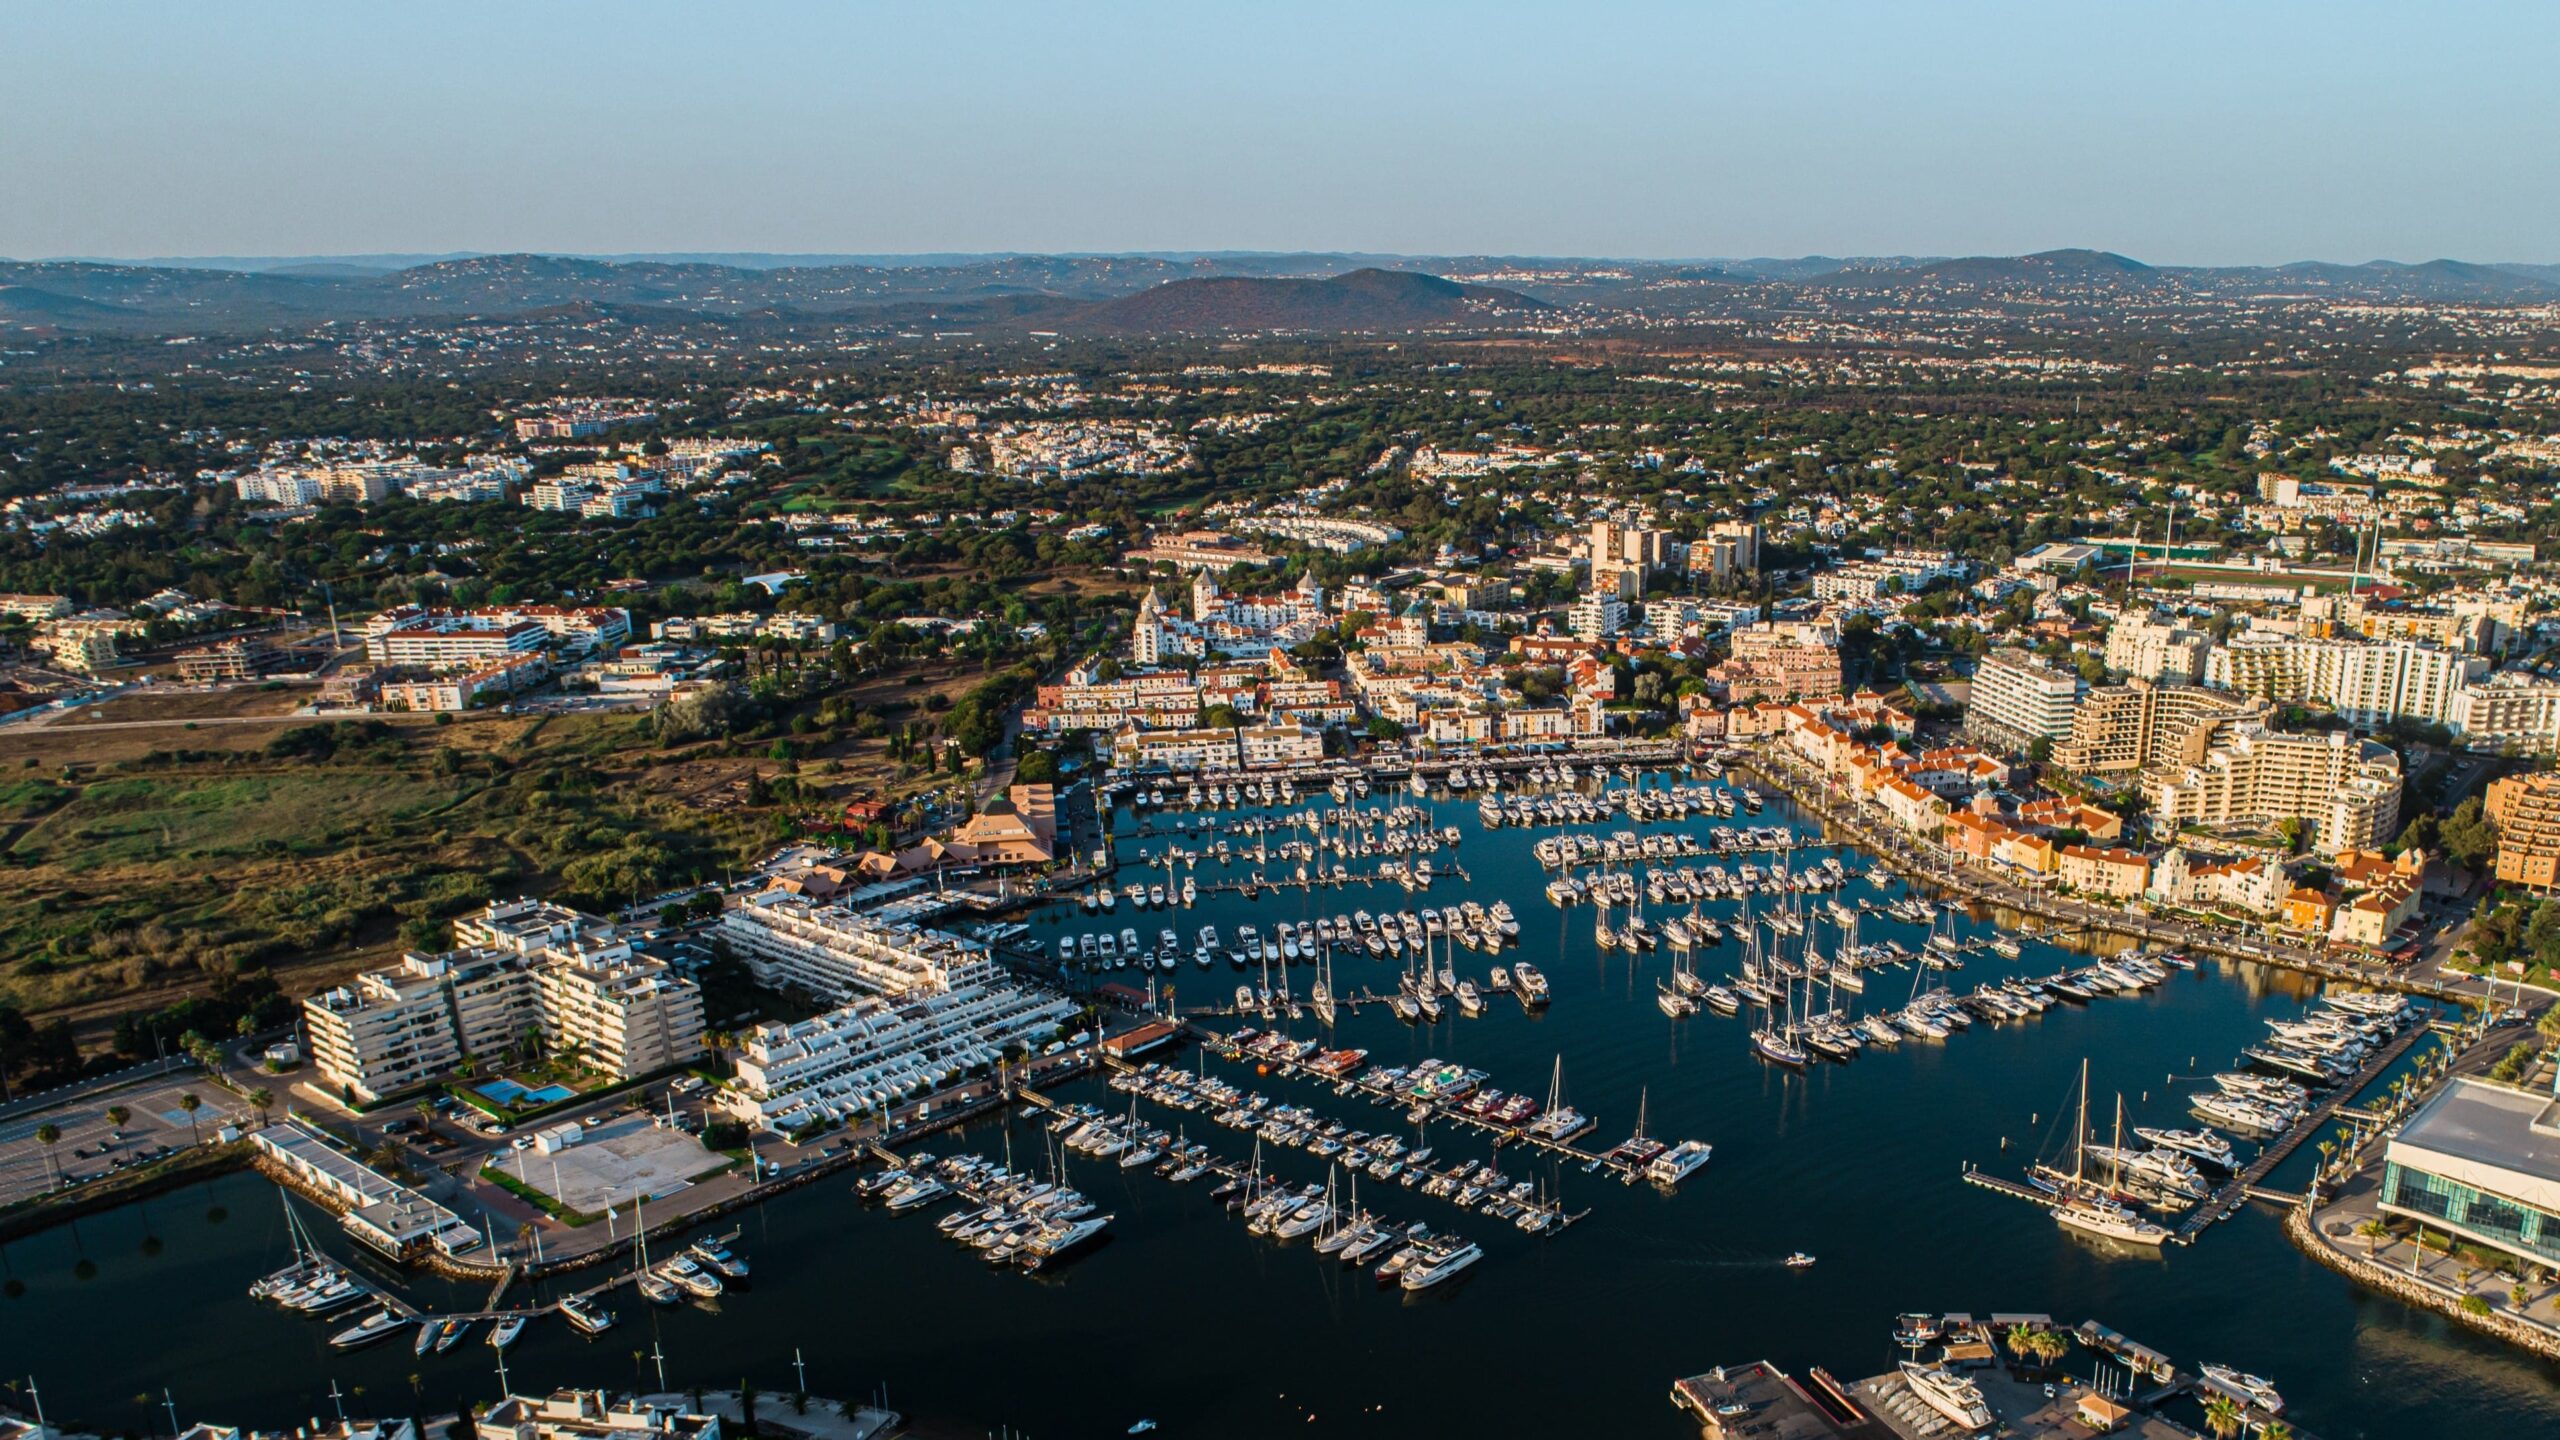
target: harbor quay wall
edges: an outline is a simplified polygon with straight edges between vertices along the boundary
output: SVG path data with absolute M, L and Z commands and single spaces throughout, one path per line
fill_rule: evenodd
M 2282 1226 L 2294 1245 L 2316 1261 L 2358 1283 L 2390 1295 L 2404 1303 L 2437 1313 L 2485 1334 L 2548 1359 L 2560 1361 L 2560 1333 L 2525 1323 L 2493 1309 L 2485 1315 L 2464 1309 L 2458 1298 L 2440 1287 L 2348 1253 L 2319 1236 L 2311 1224 L 2309 1205 L 2288 1207 Z
M 19 1238 L 83 1216 L 162 1194 L 249 1165 L 251 1147 L 244 1141 L 206 1145 L 187 1150 L 145 1169 L 31 1199 L 0 1213 L 0 1241 Z

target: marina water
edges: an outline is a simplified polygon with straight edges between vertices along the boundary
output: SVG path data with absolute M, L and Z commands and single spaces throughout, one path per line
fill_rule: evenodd
M 1500 1088 L 1541 1096 L 1561 1054 L 1566 1100 L 1601 1121 L 1584 1143 L 1602 1149 L 1631 1132 L 1643 1096 L 1651 1135 L 1711 1141 L 1715 1157 L 1675 1193 L 1628 1186 L 1437 1124 L 1430 1143 L 1542 1182 L 1587 1220 L 1543 1239 L 1398 1186 L 1361 1184 L 1370 1208 L 1482 1241 L 1487 1258 L 1449 1286 L 1408 1297 L 1307 1249 L 1253 1238 L 1207 1192 L 1103 1161 L 1069 1160 L 1069 1179 L 1117 1217 L 1101 1246 L 1050 1275 L 995 1270 L 939 1237 L 926 1215 L 893 1216 L 858 1203 L 844 1173 L 739 1216 L 754 1282 L 707 1308 L 655 1311 L 626 1289 L 608 1301 L 624 1322 L 594 1341 L 541 1318 L 505 1358 L 517 1390 L 576 1385 L 656 1388 L 660 1352 L 670 1390 L 752 1384 L 788 1396 L 797 1349 L 813 1394 L 860 1399 L 885 1385 L 890 1405 L 965 1435 L 1007 1425 L 1031 1437 L 1118 1434 L 1143 1417 L 1171 1436 L 1514 1434 L 1550 1424 L 1611 1435 L 1693 1434 L 1663 1398 L 1672 1377 L 1756 1357 L 1856 1377 L 1890 1366 L 1892 1316 L 1906 1310 L 2043 1311 L 2065 1325 L 2093 1317 L 2186 1363 L 2220 1360 L 2276 1379 L 2298 1424 L 2331 1440 L 2560 1433 L 2560 1371 L 2352 1285 L 2296 1252 L 2262 1204 L 2163 1254 L 2122 1256 L 2064 1234 L 2043 1210 L 1961 1182 L 1965 1162 L 2011 1176 L 2061 1141 L 2082 1057 L 2093 1063 L 2094 1112 L 2122 1091 L 2130 1119 L 2187 1125 L 2183 1097 L 2317 992 L 2296 974 L 2210 961 L 2158 988 L 1786 1073 L 1748 1053 L 1749 1017 L 1665 1019 L 1654 999 L 1672 956 L 1598 952 L 1589 908 L 1551 908 L 1530 846 L 1553 829 L 1482 829 L 1472 799 L 1430 802 L 1465 838 L 1432 858 L 1470 873 L 1413 896 L 1389 885 L 1205 897 L 1193 909 L 1088 915 L 1067 904 L 1034 917 L 1035 939 L 1106 927 L 1181 935 L 1181 1000 L 1216 1005 L 1246 976 L 1189 959 L 1196 931 L 1327 915 L 1508 899 L 1521 921 L 1520 944 L 1497 957 L 1459 949 L 1452 964 L 1481 983 L 1489 964 L 1527 958 L 1547 971 L 1555 1001 L 1542 1015 L 1495 996 L 1484 1017 L 1409 1028 L 1382 1005 L 1343 1015 L 1337 1035 L 1387 1064 L 1433 1055 L 1485 1069 Z M 419 1359 L 404 1342 L 336 1355 L 319 1325 L 250 1301 L 243 1287 L 288 1257 L 275 1188 L 243 1172 L 0 1246 L 0 1378 L 35 1375 L 51 1417 L 117 1432 L 165 1432 L 164 1386 L 184 1419 L 281 1427 L 332 1414 L 334 1383 L 350 1413 L 443 1413 L 499 1394 L 495 1355 L 476 1334 L 449 1353 Z M 1212 1074 L 1373 1130 L 1399 1123 L 1393 1112 L 1211 1057 Z M 1020 1114 L 921 1142 L 1046 1165 L 1038 1117 Z M 1977 950 L 1946 983 L 2051 973 L 2071 957 L 2032 938 L 2016 963 Z M 1141 1106 L 1240 1163 L 1253 1142 L 1207 1118 Z M 1395 960 L 1339 959 L 1337 991 L 1394 990 Z M 476 1308 L 486 1292 L 403 1276 L 403 1290 L 424 1307 Z M 1787 823 L 1813 844 L 1819 837 L 1774 796 L 1766 814 L 1604 832 Z M 1321 1160 L 1266 1146 L 1265 1163 L 1295 1181 L 1323 1181 Z M 1860 937 L 1920 947 L 1922 928 L 1870 914 Z M 1848 851 L 1845 899 L 1898 897 L 1865 881 L 1865 857 Z M 1900 1003 L 1909 971 L 1872 974 L 1865 1003 Z M 1128 1099 L 1087 1078 L 1058 1093 L 1122 1111 Z M 2271 1181 L 2298 1191 L 2317 1157 L 2307 1145 Z M 1123 810 L 1119 854 L 1162 853 L 1167 835 L 1131 838 Z M 1732 941 L 1698 953 L 1702 975 L 1731 973 Z M 1960 918 L 1961 935 L 1991 934 L 1995 916 Z M 330 1224 L 314 1223 L 337 1255 L 353 1250 Z M 1247 873 L 1203 863 L 1202 884 Z

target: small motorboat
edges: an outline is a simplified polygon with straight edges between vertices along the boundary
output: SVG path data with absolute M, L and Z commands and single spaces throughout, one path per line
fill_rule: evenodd
M 1788 1256 L 1784 1263 L 1789 1268 L 1809 1268 L 1816 1263 L 1815 1257 L 1805 1252 L 1797 1251 Z

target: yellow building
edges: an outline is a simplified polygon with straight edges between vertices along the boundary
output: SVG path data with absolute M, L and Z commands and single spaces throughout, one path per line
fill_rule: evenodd
M 2500 839 L 2494 869 L 2498 882 L 2544 891 L 2560 890 L 2560 772 L 2512 776 L 2492 783 L 2487 789 L 2484 813 L 2496 825 Z

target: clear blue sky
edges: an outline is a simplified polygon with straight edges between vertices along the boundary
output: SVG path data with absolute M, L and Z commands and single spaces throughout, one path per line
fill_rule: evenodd
M 2560 260 L 2560 6 L 2541 3 L 1865 3 L 1666 4 L 1194 3 L 483 4 L 31 3 L 0 6 L 0 255 L 257 255 L 468 250 L 861 252 L 1255 249 L 1631 256 L 2011 253 L 2082 244 L 2165 264 L 2390 259 Z

